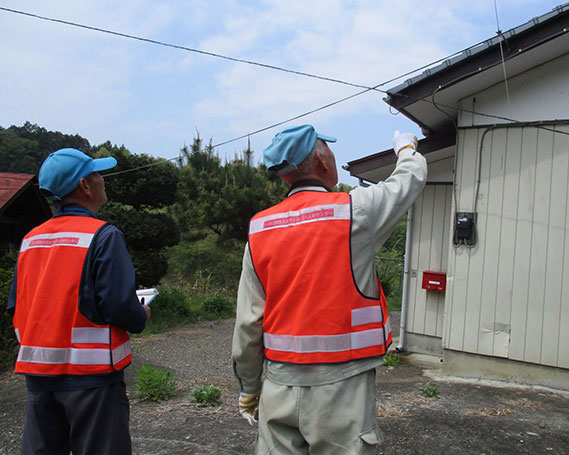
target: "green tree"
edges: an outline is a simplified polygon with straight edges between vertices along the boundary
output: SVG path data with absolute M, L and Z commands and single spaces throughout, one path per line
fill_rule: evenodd
M 343 183 L 338 183 L 332 190 L 335 192 L 344 192 L 348 193 L 355 188 L 351 186 Z
M 165 209 L 175 201 L 179 172 L 175 164 L 148 156 L 131 154 L 124 146 L 118 147 L 108 142 L 95 148 L 94 157 L 113 156 L 117 161 L 117 166 L 109 171 L 109 176 L 105 178 L 105 187 L 110 202 L 99 211 L 100 217 L 114 224 L 123 232 L 136 272 L 138 284 L 142 286 L 155 286 L 167 272 L 168 264 L 166 248 L 177 244 L 180 238 L 178 226 Z
M 214 152 L 211 142 L 202 150 L 202 141 L 198 134 L 190 148 L 183 147 L 179 161 L 182 171 L 179 184 L 178 199 L 173 212 L 176 219 L 183 228 L 183 232 L 205 236 L 204 229 L 214 232 L 222 239 L 234 239 L 243 241 L 247 239 L 249 219 L 256 213 L 282 200 L 286 194 L 287 186 L 281 179 L 268 173 L 264 164 L 257 167 L 251 166 L 252 152 L 249 146 L 242 156 L 224 164 Z
M 15 132 L 9 129 L 4 129 L 0 131 L 0 171 L 5 172 L 35 174 L 39 168 L 41 161 L 41 156 L 38 150 L 38 143 L 32 140 L 19 137 Z
M 389 305 L 389 309 L 396 310 L 400 309 L 401 302 L 402 284 L 403 265 L 405 250 L 406 226 L 406 215 L 398 224 L 376 256 L 376 269 Z
M 114 156 L 117 160 L 117 166 L 108 172 L 109 176 L 105 180 L 107 194 L 111 203 L 99 212 L 101 218 L 115 224 L 123 231 L 129 250 L 137 271 L 137 282 L 142 285 L 155 285 L 165 273 L 167 268 L 166 248 L 179 242 L 179 232 L 177 226 L 165 209 L 175 201 L 180 170 L 174 163 L 144 155 L 135 155 L 123 146 L 119 147 L 107 142 L 91 148 L 88 140 L 78 135 L 72 135 L 49 131 L 37 125 L 26 122 L 22 127 L 12 126 L 6 129 L 0 128 L 0 171 L 36 174 L 48 154 L 62 148 L 76 148 L 93 157 Z
M 9 172 L 35 174 L 38 172 L 42 163 L 49 154 L 61 148 L 71 147 L 87 152 L 90 148 L 89 142 L 85 139 L 78 135 L 71 135 L 49 131 L 37 125 L 26 122 L 22 127 L 12 126 L 6 129 L 0 128 L 0 171 Z
M 229 295 L 234 295 L 239 279 L 244 243 L 247 238 L 249 221 L 254 214 L 282 200 L 286 194 L 287 186 L 278 176 L 268 172 L 263 165 L 256 167 L 252 164 L 253 151 L 249 147 L 231 161 L 223 163 L 216 154 L 210 142 L 205 148 L 199 134 L 190 147 L 184 147 L 181 151 L 179 162 L 181 173 L 176 202 L 169 210 L 180 226 L 182 241 L 170 250 L 170 270 L 175 278 L 187 282 L 194 289 L 204 293 L 219 291 Z
M 154 158 L 145 154 L 133 154 L 123 146 L 119 147 L 107 142 L 93 148 L 92 155 L 96 157 L 113 156 L 117 161 L 117 166 L 108 172 L 109 176 L 105 178 L 105 187 L 109 200 L 119 202 L 139 209 L 145 207 L 163 208 L 175 202 L 179 174 L 179 170 L 175 164 L 167 160 Z
M 74 148 L 86 152 L 90 149 L 89 141 L 77 134 L 74 135 L 66 134 L 56 131 L 49 131 L 46 129 L 26 121 L 22 127 L 18 127 L 14 126 L 10 127 L 19 137 L 36 141 L 38 144 L 39 150 L 46 155 L 62 148 Z
M 137 285 L 148 287 L 156 285 L 167 272 L 168 262 L 166 255 L 166 247 L 177 244 L 179 240 L 179 233 L 178 228 L 173 219 L 165 213 L 155 210 L 141 209 L 115 202 L 110 202 L 100 209 L 99 216 L 103 219 L 110 222 L 123 232 L 128 250 L 136 270 Z

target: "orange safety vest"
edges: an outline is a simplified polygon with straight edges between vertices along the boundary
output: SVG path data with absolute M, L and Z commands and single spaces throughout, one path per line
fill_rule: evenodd
M 290 196 L 279 204 L 255 215 L 250 222 L 249 245 L 254 268 L 266 293 L 266 302 L 263 324 L 265 355 L 270 360 L 302 364 L 342 362 L 385 354 L 392 340 L 385 298 L 378 280 L 378 292 L 376 297 L 363 296 L 354 281 L 351 263 L 350 233 L 351 227 L 351 199 L 348 194 L 313 191 L 301 191 Z
M 110 373 L 124 368 L 132 361 L 128 333 L 124 330 L 106 325 L 98 325 L 91 322 L 79 312 L 78 306 L 82 272 L 87 252 L 96 233 L 106 222 L 94 218 L 81 216 L 63 216 L 54 218 L 33 229 L 23 240 L 18 258 L 17 281 L 17 300 L 13 322 L 20 347 L 15 369 L 16 373 L 44 375 L 85 375 Z

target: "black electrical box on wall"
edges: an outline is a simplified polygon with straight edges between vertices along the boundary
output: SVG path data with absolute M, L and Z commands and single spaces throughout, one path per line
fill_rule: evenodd
M 475 245 L 477 240 L 476 235 L 476 214 L 473 212 L 456 212 L 455 217 L 454 242 L 455 245 L 459 245 L 463 244 L 471 247 Z

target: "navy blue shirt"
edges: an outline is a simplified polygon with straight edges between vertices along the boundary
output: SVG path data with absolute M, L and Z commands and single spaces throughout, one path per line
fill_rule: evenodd
M 79 296 L 79 311 L 93 323 L 113 325 L 132 333 L 141 333 L 146 325 L 146 313 L 136 295 L 135 272 L 122 232 L 110 224 L 105 224 L 97 232 L 89 248 L 83 268 Z M 28 389 L 34 391 L 54 390 L 52 391 L 77 390 L 101 386 L 125 380 L 123 370 L 108 374 L 94 375 L 63 375 L 55 376 L 25 375 Z M 95 214 L 86 209 L 76 206 L 59 207 L 55 216 L 88 216 L 96 218 Z M 17 273 L 15 273 L 8 300 L 8 310 L 14 311 L 17 301 Z

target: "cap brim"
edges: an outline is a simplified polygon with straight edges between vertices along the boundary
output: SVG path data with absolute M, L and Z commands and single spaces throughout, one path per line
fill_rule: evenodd
M 319 133 L 317 133 L 317 138 L 322 140 L 326 142 L 336 142 L 337 140 L 336 138 L 329 136 L 324 135 Z
M 94 159 L 93 162 L 93 167 L 92 172 L 98 172 L 106 170 L 113 168 L 117 165 L 117 160 L 113 157 L 105 157 L 103 158 Z

